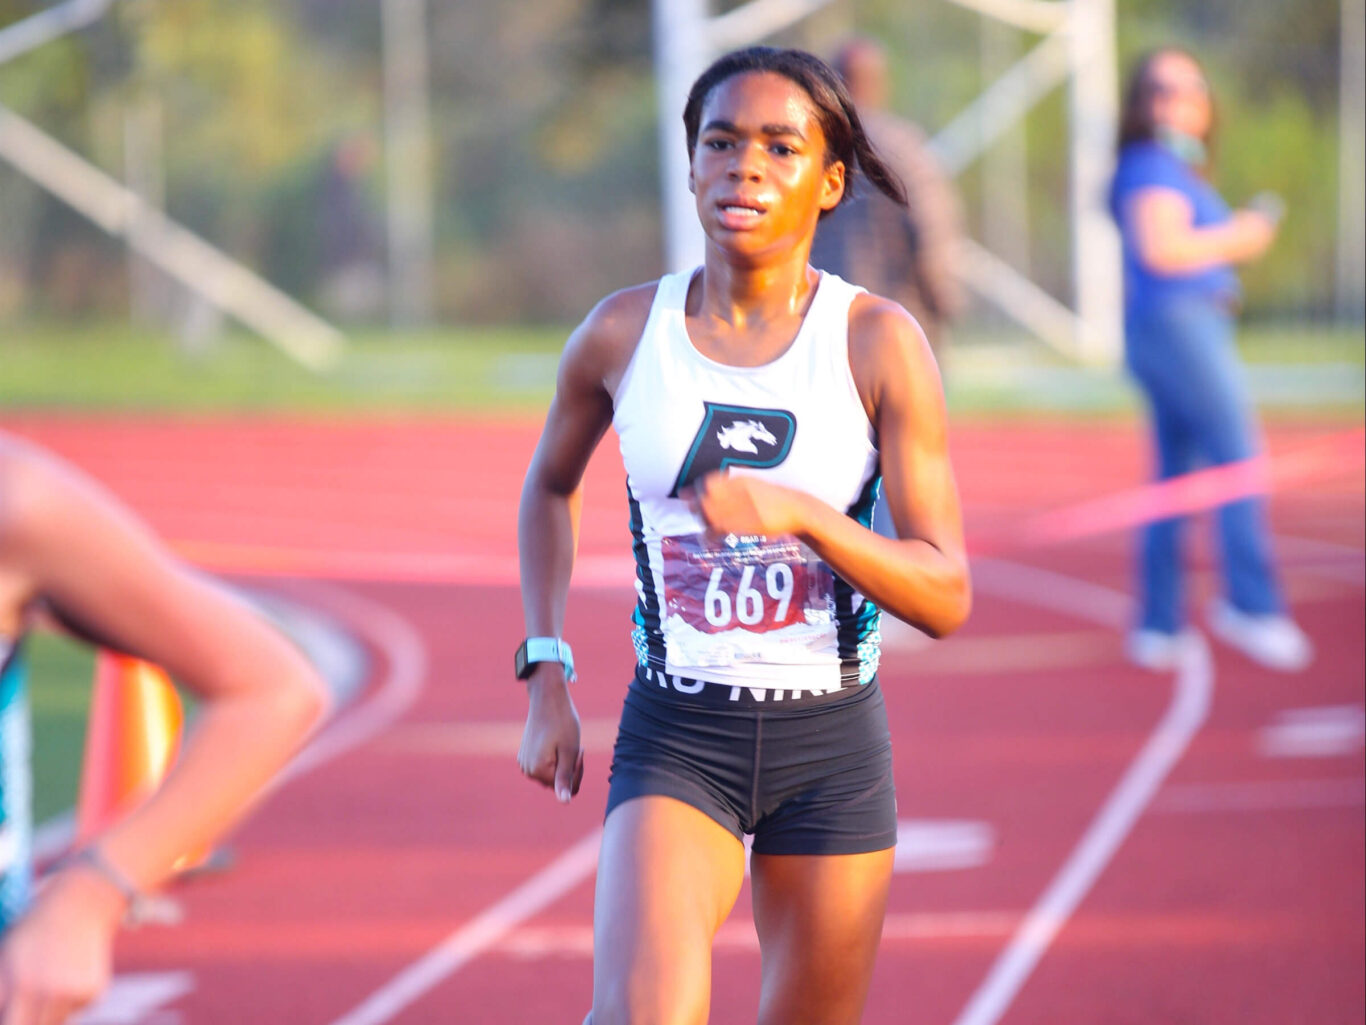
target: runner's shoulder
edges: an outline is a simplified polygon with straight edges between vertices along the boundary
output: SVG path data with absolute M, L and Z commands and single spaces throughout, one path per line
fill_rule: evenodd
M 587 384 L 590 380 L 605 388 L 612 381 L 619 380 L 634 354 L 649 317 L 658 282 L 650 282 L 613 292 L 595 306 L 571 334 L 560 362 L 560 385 L 573 381 Z
M 850 307 L 848 325 L 850 365 L 861 387 L 889 371 L 902 372 L 919 372 L 932 371 L 937 380 L 938 374 L 936 360 L 923 330 L 913 315 L 895 301 L 872 293 L 865 293 L 856 297 Z
M 643 333 L 658 286 L 657 280 L 617 291 L 607 296 L 598 303 L 571 335 L 565 349 L 564 364 L 600 380 L 606 380 L 618 377 L 628 364 Z

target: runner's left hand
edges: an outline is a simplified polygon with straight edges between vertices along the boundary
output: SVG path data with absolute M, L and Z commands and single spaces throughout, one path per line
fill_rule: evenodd
M 703 519 L 709 530 L 718 535 L 730 533 L 771 536 L 799 534 L 806 525 L 805 508 L 809 495 L 747 475 L 721 471 L 709 474 L 697 480 L 686 497 L 692 510 Z

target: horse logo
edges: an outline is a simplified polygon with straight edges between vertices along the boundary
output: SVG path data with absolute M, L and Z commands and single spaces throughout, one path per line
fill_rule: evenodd
M 723 449 L 757 455 L 758 449 L 753 442 L 761 441 L 770 446 L 777 445 L 777 439 L 760 420 L 749 420 L 732 422 L 730 426 L 717 431 L 716 438 Z
M 796 417 L 789 411 L 704 401 L 701 422 L 681 466 L 670 496 L 676 497 L 695 480 L 708 473 L 733 467 L 768 469 L 776 467 L 788 458 L 796 431 Z

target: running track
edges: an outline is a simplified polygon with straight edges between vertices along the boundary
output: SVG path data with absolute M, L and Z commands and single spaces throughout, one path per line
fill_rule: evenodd
M 189 555 L 254 587 L 275 591 L 337 619 L 369 647 L 374 681 L 311 766 L 285 783 L 236 839 L 237 868 L 181 887 L 188 924 L 126 935 L 118 954 L 123 998 L 152 1009 L 123 1019 L 106 1012 L 91 1023 L 321 1025 L 580 1022 L 590 997 L 591 874 L 613 723 L 630 666 L 625 623 L 631 604 L 620 465 L 610 447 L 591 466 L 582 540 L 583 585 L 575 594 L 568 627 L 582 668 L 577 693 L 590 759 L 582 795 L 566 809 L 521 779 L 513 764 L 524 700 L 507 667 L 521 630 L 514 576 L 513 508 L 536 425 L 484 419 L 368 422 L 97 420 L 11 415 L 4 426 L 49 445 L 101 477 Z M 1319 647 L 1318 661 L 1302 676 L 1274 676 L 1217 647 L 1168 676 L 1140 673 L 1119 658 L 1129 554 L 1123 536 L 997 554 L 976 564 L 977 611 L 961 635 L 932 647 L 892 630 L 883 675 L 898 753 L 898 798 L 907 833 L 866 1022 L 922 1025 L 1148 1025 L 1328 1025 L 1363 1021 L 1363 612 L 1363 480 L 1359 459 L 1316 485 L 1277 495 L 1272 507 L 1293 605 Z M 970 534 L 1003 537 L 1028 513 L 1122 490 L 1143 478 L 1142 445 L 1131 423 L 1036 422 L 958 425 L 953 441 Z M 745 893 L 716 944 L 713 1023 L 753 1022 L 758 960 Z M 1272 451 L 1289 451 L 1325 427 L 1279 427 Z

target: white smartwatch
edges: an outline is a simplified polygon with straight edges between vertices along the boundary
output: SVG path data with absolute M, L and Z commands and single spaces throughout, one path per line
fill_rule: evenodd
M 554 637 L 530 637 L 523 641 L 515 655 L 515 672 L 518 679 L 525 680 L 530 677 L 535 664 L 543 662 L 559 662 L 564 666 L 566 681 L 573 682 L 576 678 L 572 652 L 569 645 L 562 639 Z

